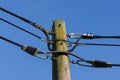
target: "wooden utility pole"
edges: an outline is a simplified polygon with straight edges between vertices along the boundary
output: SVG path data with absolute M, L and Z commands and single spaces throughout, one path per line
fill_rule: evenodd
M 70 71 L 70 69 L 69 58 L 67 54 L 63 53 L 59 52 L 61 53 L 57 52 L 59 53 L 53 53 L 53 55 L 52 56 L 56 59 L 53 59 L 52 64 L 52 80 L 71 80 Z M 54 33 L 53 38 L 54 43 L 53 44 L 53 50 L 56 51 L 68 51 L 67 44 L 65 41 L 66 39 L 66 33 L 65 22 L 62 20 L 55 20 L 53 24 L 53 29 Z

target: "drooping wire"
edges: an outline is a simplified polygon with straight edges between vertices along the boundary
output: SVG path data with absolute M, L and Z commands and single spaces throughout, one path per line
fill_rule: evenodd
M 0 10 L 1 10 L 11 15 L 20 19 L 33 26 L 34 26 L 34 27 L 39 29 L 45 33 L 50 33 L 52 31 L 47 30 L 43 27 L 36 23 L 29 20 L 18 15 L 12 12 L 5 9 L 1 7 L 0 6 Z
M 1 10 L 11 15 L 20 19 L 33 26 L 36 28 L 41 30 L 46 36 L 47 41 L 51 40 L 50 39 L 49 35 L 52 34 L 52 31 L 50 31 L 46 29 L 38 24 L 27 19 L 17 15 L 18 14 L 16 14 L 5 9 L 1 7 L 0 6 L 0 10 Z M 48 41 L 47 46 L 50 51 L 52 51 L 51 47 L 49 46 L 51 45 Z
M 21 28 L 21 27 L 14 24 L 2 18 L 0 18 L 0 20 L 1 20 L 13 26 L 14 27 L 19 29 L 35 37 L 43 41 L 47 42 L 47 40 L 46 39 L 35 34 L 31 32 L 26 30 L 26 29 Z
M 59 51 L 49 51 L 51 52 L 47 52 L 45 53 L 52 54 L 50 53 L 55 54 L 55 53 L 60 54 L 65 54 L 70 55 L 78 59 L 79 60 L 71 60 L 69 61 L 73 64 L 76 64 L 80 66 L 90 67 L 99 68 L 110 68 L 114 66 L 119 67 L 120 67 L 120 64 L 113 64 L 109 62 L 98 60 L 87 60 L 82 58 L 71 52 Z M 51 57 L 56 60 L 58 59 L 53 57 Z M 87 63 L 85 64 L 81 63 L 83 64 L 80 63 L 83 62 Z
M 2 36 L 0 36 L 0 39 L 4 40 L 15 45 L 19 47 L 23 47 L 24 46 L 20 44 L 8 39 Z
M 29 46 L 25 46 L 10 40 L 4 37 L 0 36 L 0 39 L 4 40 L 19 47 L 23 50 L 31 55 L 45 60 L 49 58 L 50 58 L 49 52 L 50 53 L 56 54 L 54 53 L 62 54 L 60 53 L 70 55 L 75 57 L 79 60 L 74 61 L 76 60 L 69 61 L 73 64 L 77 64 L 81 66 L 89 67 L 102 68 L 108 68 L 114 66 L 118 66 L 119 68 L 120 64 L 112 64 L 108 62 L 97 60 L 87 60 L 80 57 L 76 55 L 71 52 L 58 51 L 54 51 L 46 52 L 34 47 Z M 36 54 L 45 54 L 46 56 L 47 57 L 40 56 Z M 86 62 L 87 64 L 82 64 L 79 62 Z M 88 63 L 90 65 L 87 65 Z
M 71 60 L 69 61 L 73 64 L 77 64 L 81 66 L 89 67 L 93 67 L 92 66 L 85 64 L 80 64 L 80 62 L 84 62 L 89 63 L 87 62 L 88 60 L 82 58 L 71 52 L 59 51 L 51 51 L 46 53 L 51 54 L 52 53 L 53 54 L 57 53 L 58 54 L 65 54 L 70 55 L 77 58 L 79 60 L 74 61 L 76 60 Z M 51 57 L 51 59 L 52 59 L 55 60 L 53 59 L 57 60 L 55 57 Z
M 54 53 L 52 54 L 56 53 L 61 54 L 62 53 L 71 55 L 77 58 L 82 61 L 86 61 L 86 60 L 76 55 L 71 52 L 61 51 L 51 51 L 47 52 L 49 54 Z
M 0 36 L 0 40 L 1 39 L 10 43 L 21 48 L 21 49 L 31 55 L 41 59 L 47 60 L 50 56 L 49 54 L 37 48 L 29 46 L 19 44 L 19 43 L 13 41 L 2 36 Z M 42 53 L 43 55 L 43 52 L 46 57 L 38 55 L 39 54 Z

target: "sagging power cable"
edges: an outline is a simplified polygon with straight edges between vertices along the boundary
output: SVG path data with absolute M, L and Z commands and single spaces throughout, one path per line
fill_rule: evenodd
M 49 42 L 50 38 L 49 35 L 52 34 L 53 34 L 53 32 L 48 30 L 45 28 L 36 23 L 29 20 L 18 15 L 12 12 L 5 9 L 1 7 L 0 6 L 0 10 L 1 10 L 15 17 L 20 19 L 25 22 L 33 26 L 38 29 L 40 29 L 46 36 L 46 38 Z M 50 48 L 50 43 L 47 43 L 47 46 L 50 51 L 52 51 L 51 46 Z
M 20 44 L 8 39 L 2 36 L 0 36 L 0 40 L 1 39 L 10 43 L 15 45 L 19 47 L 23 47 L 24 46 Z
M 45 60 L 49 58 L 50 56 L 48 54 L 41 50 L 37 48 L 29 46 L 19 44 L 19 43 L 13 41 L 6 38 L 2 36 L 0 36 L 0 40 L 1 39 L 10 43 L 21 48 L 21 49 L 31 55 Z M 44 53 L 46 57 L 40 56 L 39 53 Z
M 17 28 L 33 36 L 41 40 L 42 41 L 47 42 L 47 39 L 46 39 L 35 34 L 25 29 L 21 28 L 21 27 L 14 24 L 2 18 L 0 18 L 0 20 L 4 21 L 4 22 L 9 24 L 16 28 Z
M 36 23 L 29 20 L 18 15 L 12 12 L 5 9 L 1 7 L 0 6 L 0 10 L 1 10 L 11 15 L 20 19 L 33 26 L 36 28 L 40 29 L 42 31 L 46 34 L 47 33 L 51 34 L 51 31 L 48 30 Z
M 49 57 L 51 56 L 49 54 L 53 53 L 54 55 L 55 53 L 62 54 L 60 53 L 70 55 L 77 58 L 79 60 L 74 61 L 76 60 L 69 61 L 73 64 L 77 64 L 81 66 L 89 67 L 100 68 L 111 68 L 113 66 L 118 66 L 119 68 L 120 64 L 113 64 L 108 62 L 97 60 L 87 60 L 80 57 L 71 52 L 67 52 L 57 51 L 51 51 L 49 52 L 43 51 L 37 48 L 29 46 L 22 45 L 13 41 L 1 36 L 0 35 L 0 39 L 4 40 L 19 47 L 23 50 L 31 55 L 45 60 L 49 58 L 51 58 L 55 59 L 53 57 Z M 46 57 L 40 56 L 38 55 L 41 54 L 45 54 Z M 81 62 L 85 62 L 88 64 L 81 64 Z
M 55 53 L 59 54 L 63 54 L 70 55 L 78 59 L 77 60 L 73 60 L 69 61 L 73 64 L 76 64 L 80 66 L 90 67 L 97 68 L 110 68 L 114 66 L 119 67 L 120 67 L 120 64 L 113 64 L 109 62 L 98 60 L 89 60 L 82 58 L 71 52 L 59 51 L 49 51 L 51 52 L 47 52 L 45 53 L 52 54 L 50 53 L 55 54 Z M 57 60 L 56 57 L 52 57 L 52 58 Z M 84 61 L 84 65 L 83 63 Z

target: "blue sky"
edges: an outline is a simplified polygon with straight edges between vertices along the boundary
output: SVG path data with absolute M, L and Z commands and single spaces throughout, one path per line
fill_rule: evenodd
M 35 22 L 38 23 L 46 28 L 50 30 L 52 29 L 52 25 L 54 20 L 59 19 L 65 20 L 66 25 L 67 33 L 73 32 L 80 33 L 92 33 L 98 35 L 120 35 L 120 1 L 118 0 L 0 0 L 0 6 L 5 8 L 15 13 Z M 52 63 L 50 59 L 49 59 L 45 61 L 31 56 L 24 52 L 18 47 L 15 46 L 2 40 L 0 40 L 0 47 L 1 51 L 0 60 L 0 80 L 48 80 L 52 79 Z M 71 74 L 72 80 L 97 80 L 95 79 L 101 80 L 105 80 L 103 79 L 110 80 L 118 79 L 120 78 L 119 73 L 120 75 L 120 67 L 107 68 L 103 69 L 89 68 L 83 67 L 76 65 L 71 64 Z M 114 63 L 120 63 L 120 47 L 112 47 L 90 46 L 80 46 L 82 47 L 77 47 L 77 49 L 73 52 L 76 54 L 86 59 L 95 59 L 102 60 Z M 0 35 L 17 42 L 21 44 L 33 46 L 39 48 L 43 50 L 48 51 L 46 44 L 46 43 L 42 42 L 36 38 L 5 23 L 1 21 L 0 22 Z M 0 17 L 10 21 L 40 36 L 44 37 L 44 34 L 40 31 L 39 30 L 34 28 L 28 24 L 16 18 L 1 11 L 0 12 Z M 108 39 L 104 39 L 102 40 L 81 40 L 81 42 L 86 42 L 105 43 L 113 43 L 120 44 L 120 40 Z

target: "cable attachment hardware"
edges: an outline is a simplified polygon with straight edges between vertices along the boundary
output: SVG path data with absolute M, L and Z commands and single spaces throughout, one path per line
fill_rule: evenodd
M 29 46 L 23 46 L 21 49 L 33 56 L 46 60 L 47 59 L 51 56 L 47 55 L 49 54 L 37 48 Z M 40 54 L 44 54 L 45 56 L 46 57 L 40 56 L 38 55 Z
M 68 35 L 67 33 L 67 37 L 74 38 L 75 38 L 75 39 L 80 37 L 80 34 L 78 33 L 69 33 Z
M 87 62 L 93 65 L 92 66 L 92 67 L 99 68 L 111 68 L 113 65 L 109 62 L 102 61 L 98 60 L 88 60 Z
M 93 39 L 94 37 L 95 36 L 91 33 L 86 33 L 82 34 L 76 33 L 71 33 L 67 34 L 67 37 L 73 38 L 78 39 L 76 38 L 87 39 Z
M 94 37 L 95 36 L 91 33 L 84 33 L 86 34 L 82 34 L 81 37 L 83 39 L 93 39 Z
M 44 32 L 49 33 L 47 34 L 52 35 L 52 31 L 48 30 L 45 28 L 36 23 L 35 23 L 32 25 L 39 29 L 43 31 Z

